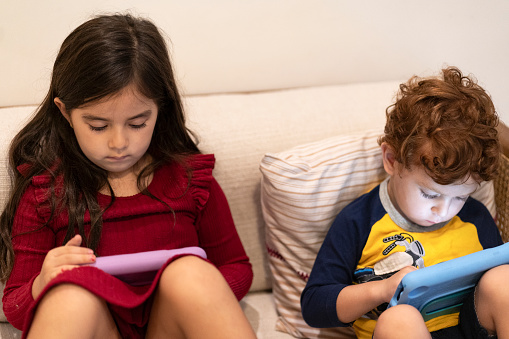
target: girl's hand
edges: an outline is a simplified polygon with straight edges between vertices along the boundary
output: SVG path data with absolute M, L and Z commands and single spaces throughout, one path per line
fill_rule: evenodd
M 32 286 L 32 294 L 35 300 L 47 284 L 62 272 L 68 270 L 70 270 L 81 265 L 95 263 L 96 258 L 91 249 L 80 247 L 82 240 L 81 235 L 76 235 L 67 242 L 65 246 L 56 247 L 48 252 L 44 260 L 40 273 L 36 278 Z

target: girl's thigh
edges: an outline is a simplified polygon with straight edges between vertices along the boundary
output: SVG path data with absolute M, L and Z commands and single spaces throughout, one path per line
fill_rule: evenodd
M 167 337 L 182 338 L 256 338 L 233 292 L 219 270 L 213 265 L 203 259 L 192 256 L 187 256 L 178 259 L 170 264 L 164 271 L 159 282 L 158 288 L 155 294 L 147 332 L 147 338 Z
M 79 286 L 71 284 L 63 284 L 54 287 L 47 292 L 38 305 L 33 321 L 28 334 L 28 338 L 92 338 L 96 337 L 113 338 L 120 338 L 116 325 L 105 301 L 87 290 Z

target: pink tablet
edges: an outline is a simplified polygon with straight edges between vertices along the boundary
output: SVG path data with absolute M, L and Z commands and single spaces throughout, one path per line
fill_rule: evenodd
M 187 255 L 195 255 L 203 258 L 207 258 L 205 251 L 199 247 L 186 247 L 181 249 L 151 251 L 128 254 L 117 255 L 98 257 L 95 263 L 91 265 L 100 269 L 114 276 L 123 281 L 132 285 L 143 285 L 150 284 L 153 280 L 158 270 L 170 259 L 176 256 Z

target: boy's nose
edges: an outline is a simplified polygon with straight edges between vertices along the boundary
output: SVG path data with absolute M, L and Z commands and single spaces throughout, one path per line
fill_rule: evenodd
M 432 207 L 432 212 L 438 216 L 443 218 L 444 217 L 447 215 L 449 207 L 449 203 L 445 202 L 437 204 L 436 205 Z

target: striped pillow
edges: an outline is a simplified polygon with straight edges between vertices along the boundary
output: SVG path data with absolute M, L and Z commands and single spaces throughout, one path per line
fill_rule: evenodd
M 354 199 L 377 185 L 386 175 L 382 165 L 381 151 L 376 139 L 382 134 L 380 130 L 372 130 L 361 134 L 334 137 L 321 141 L 301 146 L 276 154 L 266 154 L 261 163 L 262 181 L 261 190 L 262 208 L 266 230 L 266 243 L 269 256 L 269 265 L 273 275 L 273 292 L 279 317 L 276 328 L 298 337 L 323 338 L 355 338 L 349 328 L 335 329 L 318 329 L 309 327 L 302 319 L 300 305 L 300 295 L 305 285 L 320 246 L 333 220 L 342 208 Z
M 278 314 L 277 329 L 291 334 L 297 337 L 322 338 L 355 338 L 350 328 L 319 329 L 308 327 L 301 317 L 300 295 L 305 285 L 322 242 L 332 222 L 341 209 L 357 197 L 370 190 L 382 181 L 386 176 L 382 163 L 381 151 L 376 139 L 383 133 L 377 129 L 353 135 L 339 136 L 301 146 L 276 154 L 266 154 L 261 163 L 262 180 L 261 189 L 262 210 L 265 223 L 266 243 L 269 256 L 269 265 L 273 275 L 273 292 Z M 486 204 L 492 213 L 495 213 L 493 184 L 489 183 L 476 192 L 477 198 Z

